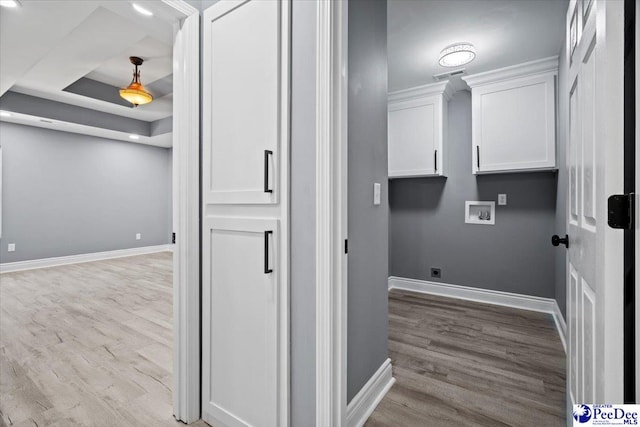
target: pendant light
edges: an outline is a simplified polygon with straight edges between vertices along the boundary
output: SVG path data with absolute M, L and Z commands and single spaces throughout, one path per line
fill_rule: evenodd
M 152 95 L 146 90 L 140 81 L 140 73 L 137 68 L 142 65 L 143 61 L 141 58 L 133 56 L 129 58 L 131 63 L 135 66 L 135 68 L 132 81 L 128 87 L 124 88 L 119 91 L 121 97 L 134 105 L 134 107 L 145 104 L 150 103 L 153 99 Z

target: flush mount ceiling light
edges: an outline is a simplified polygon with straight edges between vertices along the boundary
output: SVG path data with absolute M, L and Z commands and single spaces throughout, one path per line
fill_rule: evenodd
M 476 48 L 470 43 L 456 43 L 446 47 L 440 52 L 439 59 L 439 64 L 444 67 L 457 67 L 468 63 L 474 60 L 476 56 Z
M 0 0 L 0 6 L 10 8 L 17 8 L 19 5 L 20 7 L 20 2 L 17 0 Z
M 132 81 L 128 87 L 124 88 L 119 91 L 121 97 L 134 105 L 134 107 L 145 104 L 150 103 L 153 99 L 152 95 L 146 90 L 140 81 L 140 73 L 137 67 L 142 65 L 143 59 L 136 57 L 129 57 L 130 61 L 135 67 Z
M 153 13 L 145 8 L 135 3 L 132 3 L 132 7 L 139 13 L 146 16 L 153 16 Z

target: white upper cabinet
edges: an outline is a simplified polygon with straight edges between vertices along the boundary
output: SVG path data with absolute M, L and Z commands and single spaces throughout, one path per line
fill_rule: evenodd
M 555 79 L 558 68 L 558 57 L 553 57 L 464 77 L 472 91 L 472 170 L 474 174 L 515 172 L 541 170 L 551 170 L 556 168 L 556 112 Z
M 446 162 L 447 105 L 451 95 L 447 81 L 390 93 L 388 97 L 388 172 L 389 178 L 436 176 L 445 176 Z

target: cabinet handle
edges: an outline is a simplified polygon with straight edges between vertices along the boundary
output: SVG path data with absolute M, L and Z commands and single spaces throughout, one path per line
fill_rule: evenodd
M 264 192 L 267 193 L 273 193 L 273 189 L 269 189 L 269 156 L 273 155 L 273 152 L 270 150 L 264 150 Z
M 438 158 L 437 153 L 438 155 L 438 150 L 435 150 L 434 153 L 434 159 L 435 171 L 437 174 L 438 170 Z
M 477 165 L 477 170 L 481 169 L 480 168 L 480 154 L 479 147 L 477 144 L 476 148 L 476 152 L 477 156 L 476 155 Z
M 268 231 L 264 231 L 264 274 L 268 274 L 273 272 L 273 270 L 269 268 L 269 235 L 270 235 L 274 234 L 272 230 L 266 230 Z

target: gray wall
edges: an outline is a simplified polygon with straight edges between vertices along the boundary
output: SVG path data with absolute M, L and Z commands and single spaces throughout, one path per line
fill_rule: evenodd
M 568 68 L 566 57 L 566 48 L 563 42 L 563 47 L 560 53 L 560 60 L 558 82 L 558 103 L 559 107 L 558 116 L 557 151 L 557 164 L 559 167 L 557 178 L 557 194 L 555 224 L 554 234 L 562 236 L 566 235 L 566 211 L 567 189 L 568 179 L 566 167 L 566 146 L 568 139 L 568 122 L 569 118 L 568 113 L 568 78 L 567 74 Z M 566 260 L 567 252 L 562 245 L 555 250 L 555 297 L 559 307 L 566 319 Z
M 0 137 L 3 153 L 2 232 L 0 262 L 10 262 L 165 244 L 170 242 L 171 221 L 171 150 L 167 149 L 2 122 L 0 122 Z M 7 252 L 7 243 L 16 243 L 16 252 Z M 135 233 L 142 233 L 142 240 L 135 240 Z
M 555 233 L 556 209 L 556 173 L 550 172 L 474 176 L 471 172 L 471 94 L 462 90 L 454 95 L 448 106 L 449 134 L 447 145 L 449 152 L 448 178 L 397 179 L 390 182 L 390 265 L 391 275 L 552 298 L 556 298 L 555 281 L 555 259 L 557 251 L 550 243 L 550 236 Z M 465 200 L 497 201 L 498 193 L 507 193 L 508 206 L 496 206 L 496 226 L 464 224 Z M 438 279 L 430 277 L 430 267 L 442 268 L 442 277 Z
M 292 20 L 291 75 L 292 83 L 291 103 L 291 216 L 291 282 L 290 286 L 291 298 L 291 426 L 296 427 L 315 426 L 315 159 L 315 32 L 316 2 L 305 1 L 292 3 Z
M 387 130 L 387 80 L 386 1 L 349 1 L 348 22 L 348 86 L 348 234 L 349 244 L 348 267 L 348 292 L 347 399 L 351 400 L 387 358 L 387 309 L 388 241 Z M 373 206 L 373 186 L 375 182 L 382 184 L 382 203 L 378 206 Z

